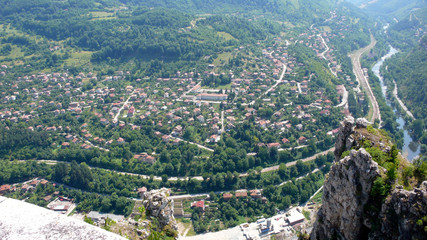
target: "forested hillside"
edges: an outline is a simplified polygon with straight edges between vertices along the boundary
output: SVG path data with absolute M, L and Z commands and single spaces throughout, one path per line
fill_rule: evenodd
M 408 53 L 401 54 L 386 63 L 389 65 L 385 73 L 385 79 L 394 79 L 398 86 L 398 95 L 405 103 L 418 121 L 413 121 L 419 126 L 414 129 L 414 134 L 418 139 L 422 134 L 423 125 L 427 122 L 427 76 L 427 37 L 424 37 L 421 41 L 418 46 Z
M 376 17 L 381 17 L 387 19 L 391 21 L 396 17 L 399 21 L 404 18 L 410 13 L 418 8 L 422 8 L 426 4 L 426 0 L 407 0 L 403 1 L 399 0 L 380 0 L 376 1 L 362 0 L 346 0 L 351 2 L 362 9 L 362 10 L 367 12 Z
M 215 21 L 228 21 L 219 16 L 212 20 L 210 16 L 195 30 L 191 30 L 190 23 L 192 18 L 187 14 L 173 10 L 159 8 L 153 9 L 141 8 L 120 11 L 116 14 L 112 13 L 111 17 L 106 19 L 97 19 L 92 16 L 101 13 L 96 11 L 88 12 L 85 5 L 70 2 L 61 4 L 53 2 L 43 4 L 43 11 L 39 11 L 38 5 L 23 5 L 21 9 L 23 12 L 19 15 L 9 15 L 9 11 L 14 13 L 16 5 L 6 4 L 2 13 L 3 19 L 11 21 L 13 26 L 30 34 L 36 34 L 55 41 L 65 41 L 69 46 L 95 52 L 92 56 L 92 62 L 100 62 L 110 59 L 119 59 L 123 61 L 132 58 L 145 59 L 196 60 L 203 56 L 211 54 L 222 48 L 241 42 L 246 43 L 265 38 L 269 27 L 265 25 L 261 27 L 258 23 L 238 18 L 227 19 L 234 22 L 234 28 L 215 24 Z M 234 41 L 225 41 L 216 35 L 216 31 L 222 31 L 234 36 Z M 212 23 L 213 29 L 208 25 Z M 90 6 L 90 2 L 86 4 Z
M 178 9 L 186 12 L 201 13 L 235 13 L 239 12 L 244 13 L 270 13 L 293 23 L 304 22 L 308 23 L 327 15 L 337 1 L 333 0 L 310 1 L 304 0 L 179 0 L 175 1 L 161 0 L 149 0 L 145 1 L 133 0 L 120 0 L 120 2 L 151 7 L 164 7 Z
M 427 25 L 427 7 L 414 11 L 409 14 L 401 20 L 397 22 L 393 22 L 388 30 L 388 41 L 395 47 L 407 52 L 411 50 L 417 46 L 420 40 L 423 35 L 423 29 L 426 29 Z

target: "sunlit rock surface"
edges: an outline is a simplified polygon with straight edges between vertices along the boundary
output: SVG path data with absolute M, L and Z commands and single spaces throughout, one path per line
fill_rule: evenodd
M 29 239 L 34 240 L 59 239 L 63 240 L 72 239 L 84 239 L 89 240 L 94 239 L 103 239 L 114 240 L 125 239 L 118 235 L 76 219 L 62 215 L 47 209 L 21 201 L 0 196 L 0 239 L 15 240 Z

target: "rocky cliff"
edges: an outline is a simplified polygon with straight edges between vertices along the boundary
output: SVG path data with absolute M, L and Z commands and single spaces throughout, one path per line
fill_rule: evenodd
M 168 197 L 169 195 L 168 190 L 164 188 L 161 189 L 153 190 L 145 193 L 143 199 L 143 204 L 149 216 L 156 218 L 159 224 L 161 229 L 169 225 L 172 229 L 177 230 L 177 224 L 173 215 L 174 211 L 174 205 L 173 200 Z
M 376 148 L 388 154 L 391 150 L 391 142 L 386 138 L 367 129 L 368 122 L 364 119 L 357 119 L 355 123 L 353 118 L 347 118 L 342 124 L 337 137 L 334 154 L 336 160 L 331 169 L 324 184 L 322 207 L 318 211 L 317 220 L 314 225 L 310 238 L 314 240 L 335 239 L 346 239 L 350 240 L 361 239 L 427 239 L 427 182 L 423 182 L 419 187 L 415 187 L 412 191 L 405 190 L 399 185 L 397 180 L 389 181 L 390 190 L 384 188 L 386 193 L 379 198 L 372 194 L 375 182 L 379 178 L 386 178 L 387 170 L 379 165 L 363 147 Z

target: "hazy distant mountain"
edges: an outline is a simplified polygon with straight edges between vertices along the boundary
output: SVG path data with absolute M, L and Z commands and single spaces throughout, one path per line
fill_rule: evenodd
M 303 21 L 314 18 L 319 17 L 324 14 L 328 14 L 330 10 L 336 7 L 337 0 L 318 0 L 314 1 L 310 0 L 177 0 L 173 1 L 167 0 L 147 0 L 143 1 L 135 0 L 119 0 L 124 3 L 153 7 L 164 7 L 176 9 L 186 12 L 199 13 L 223 13 L 250 12 L 271 13 L 293 19 L 297 19 Z
M 372 15 L 376 16 L 380 16 L 392 19 L 393 18 L 397 18 L 398 20 L 406 16 L 411 12 L 420 8 L 427 7 L 427 0 L 404 0 L 406 1 L 398 0 L 346 0 L 352 3 Z

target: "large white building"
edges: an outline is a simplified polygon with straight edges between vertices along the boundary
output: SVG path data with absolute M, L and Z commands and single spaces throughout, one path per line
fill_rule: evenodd
M 200 100 L 219 101 L 227 100 L 228 95 L 226 94 L 210 94 L 204 93 L 202 94 L 197 95 L 197 99 Z

